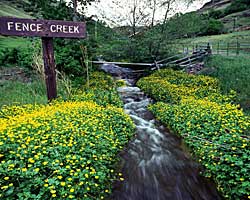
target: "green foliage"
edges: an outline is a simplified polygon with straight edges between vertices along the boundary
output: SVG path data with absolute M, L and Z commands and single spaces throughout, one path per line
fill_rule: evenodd
M 250 4 L 249 0 L 235 0 L 230 4 L 231 5 L 227 7 L 224 12 L 225 12 L 226 15 L 233 13 L 238 12 L 249 9 L 250 8 Z
M 73 101 L 93 101 L 99 105 L 103 106 L 112 105 L 118 107 L 122 107 L 123 104 L 116 90 L 117 85 L 112 78 L 112 77 L 108 76 L 103 73 L 98 72 L 94 72 L 90 74 L 90 78 L 89 85 L 88 87 L 86 82 L 81 88 L 81 90 L 79 90 L 75 93 L 71 99 Z
M 39 107 L 32 111 L 4 119 L 0 119 L 1 128 L 0 133 L 0 160 L 1 188 L 0 197 L 3 199 L 48 199 L 52 198 L 59 199 L 102 199 L 108 196 L 111 191 L 111 182 L 115 180 L 124 179 L 114 172 L 115 165 L 117 161 L 117 154 L 129 140 L 133 133 L 133 124 L 130 118 L 122 112 L 124 110 L 109 106 L 105 108 L 91 102 L 64 102 L 60 103 L 54 102 L 53 104 Z M 20 108 L 15 107 L 16 111 Z
M 205 167 L 204 175 L 209 178 L 211 177 L 217 184 L 218 189 L 226 199 L 247 199 L 249 194 L 249 188 L 250 180 L 248 175 L 250 171 L 248 163 L 248 159 L 250 155 L 249 136 L 250 126 L 250 120 L 237 105 L 230 103 L 234 100 L 235 94 L 233 91 L 230 95 L 222 95 L 220 92 L 218 79 L 204 76 L 197 76 L 171 70 L 162 70 L 138 81 L 138 86 L 158 101 L 163 101 L 150 106 L 150 110 L 163 122 L 177 133 L 183 136 L 184 140 L 191 148 L 201 164 Z
M 177 105 L 171 105 L 163 103 L 158 103 L 150 108 L 152 112 L 163 122 L 173 129 L 173 130 L 182 135 L 186 143 L 190 146 L 194 153 L 199 159 L 199 161 L 206 169 L 204 173 L 205 177 L 211 178 L 216 181 L 217 187 L 226 199 L 247 199 L 250 191 L 249 189 L 250 181 L 248 174 L 250 173 L 250 169 L 248 164 L 248 160 L 250 153 L 249 139 L 245 136 L 250 134 L 245 131 L 250 130 L 250 125 L 249 120 L 237 106 L 230 104 L 219 104 L 204 100 L 195 100 L 191 98 L 183 100 Z
M 33 53 L 32 49 L 28 48 L 14 48 L 10 49 L 6 48 L 8 49 L 2 49 L 0 52 L 0 66 L 12 66 L 16 64 L 19 66 L 21 66 L 27 68 L 32 68 L 33 59 L 32 57 Z
M 222 90 L 225 94 L 229 93 L 232 89 L 236 91 L 237 93 L 237 102 L 241 104 L 241 105 L 246 111 L 250 109 L 250 96 L 249 98 L 250 90 L 250 84 L 249 86 L 250 79 L 250 75 L 249 77 L 250 72 L 249 63 L 250 65 L 249 58 L 247 57 L 242 56 L 238 57 L 227 57 L 218 55 L 210 57 L 206 62 L 206 66 L 212 70 L 208 70 L 209 75 L 215 77 L 220 80 L 220 85 Z M 204 73 L 206 73 L 206 70 L 204 70 Z
M 166 24 L 169 34 L 174 34 L 172 35 L 176 38 L 189 37 L 193 37 L 201 33 L 203 28 L 204 28 L 204 18 L 202 15 L 195 13 L 197 12 L 192 12 L 190 13 L 182 14 L 178 14 L 171 18 L 167 24 Z
M 218 20 L 214 19 L 210 19 L 206 22 L 207 24 L 204 28 L 202 35 L 214 35 L 222 33 L 224 30 L 224 26 L 222 22 Z
M 32 103 L 43 104 L 47 102 L 46 92 L 45 85 L 42 80 L 36 80 L 38 81 L 33 81 L 29 83 L 25 83 L 18 81 L 4 81 L 0 83 L 0 108 L 5 105 L 22 104 L 28 104 Z
M 223 17 L 224 17 L 224 12 L 221 10 L 210 10 L 208 15 L 210 16 L 208 17 L 215 19 L 219 19 Z
M 200 76 L 190 75 L 185 73 L 172 70 L 161 70 L 148 77 L 142 78 L 136 84 L 155 99 L 159 101 L 170 103 L 177 103 L 186 98 L 191 97 L 195 99 L 199 99 L 201 98 L 209 100 L 216 102 L 229 102 L 233 100 L 233 91 L 230 96 L 221 95 L 217 79 L 205 76 Z
M 29 0 L 29 6 L 26 6 L 25 9 L 26 12 L 33 12 L 33 15 L 37 18 L 49 19 L 62 20 L 72 20 L 73 14 L 73 9 L 67 6 L 65 1 L 49 0 Z

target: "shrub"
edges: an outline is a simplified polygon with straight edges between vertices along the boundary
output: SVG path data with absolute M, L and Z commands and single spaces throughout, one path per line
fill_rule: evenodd
M 206 24 L 203 31 L 202 30 L 202 35 L 215 35 L 223 33 L 224 29 L 224 25 L 221 21 L 214 19 L 209 19 L 206 23 Z
M 32 69 L 33 59 L 33 55 L 34 49 L 32 48 L 16 48 L 10 49 L 6 48 L 6 49 L 1 50 L 0 55 L 0 66 L 11 66 L 15 65 L 26 68 L 31 69 Z
M 223 17 L 224 17 L 224 15 L 223 11 L 219 10 L 213 10 L 209 11 L 209 17 L 215 19 L 219 19 Z
M 116 155 L 128 141 L 133 133 L 133 127 L 132 122 L 129 117 L 124 114 L 123 110 L 109 106 L 105 108 L 91 102 L 56 102 L 50 105 L 42 106 L 38 109 L 25 113 L 22 109 L 18 115 L 0 119 L 0 160 L 1 188 L 0 197 L 6 199 L 49 199 L 54 197 L 56 199 L 68 198 L 101 199 L 107 196 L 111 189 L 111 181 L 118 179 L 118 177 L 113 171 L 116 161 Z

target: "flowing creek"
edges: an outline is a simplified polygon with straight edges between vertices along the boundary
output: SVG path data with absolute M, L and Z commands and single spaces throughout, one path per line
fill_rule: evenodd
M 161 124 L 157 121 L 147 107 L 153 101 L 144 94 L 139 88 L 134 86 L 136 81 L 134 76 L 129 76 L 129 74 L 133 74 L 131 70 L 118 67 L 119 66 L 103 64 L 101 68 L 118 79 L 122 79 L 127 83 L 126 86 L 117 89 L 124 103 L 124 109 L 126 113 L 130 115 L 136 126 L 136 135 L 132 140 L 124 151 L 120 155 L 122 160 L 121 167 L 123 175 L 125 179 L 124 181 L 116 184 L 111 199 L 118 200 L 217 200 L 221 199 L 216 189 L 215 185 L 200 175 L 199 173 L 201 169 L 198 163 L 197 164 L 183 148 L 182 141 L 179 137 L 171 133 Z

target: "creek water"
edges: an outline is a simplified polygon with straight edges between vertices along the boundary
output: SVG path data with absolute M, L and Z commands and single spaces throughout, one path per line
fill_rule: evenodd
M 136 126 L 136 135 L 132 140 L 124 151 L 120 154 L 121 158 L 121 170 L 125 179 L 124 181 L 115 183 L 113 194 L 110 199 L 117 200 L 220 200 L 221 198 L 218 193 L 214 184 L 200 175 L 201 166 L 193 160 L 183 146 L 181 138 L 169 132 L 163 125 L 158 122 L 147 108 L 150 103 L 153 103 L 153 100 L 146 96 L 139 88 L 135 86 L 136 77 L 131 69 L 126 69 L 113 65 L 104 64 L 101 68 L 105 71 L 112 74 L 117 79 L 122 79 L 126 82 L 126 86 L 117 89 L 124 103 L 124 110 L 132 119 Z

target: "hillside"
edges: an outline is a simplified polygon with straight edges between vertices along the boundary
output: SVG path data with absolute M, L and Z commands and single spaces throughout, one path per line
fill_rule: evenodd
M 31 13 L 29 13 L 25 12 L 23 8 L 27 3 L 25 0 L 23 0 L 11 1 L 13 0 L 7 1 L 4 0 L 0 2 L 0 16 L 9 16 L 21 18 L 32 18 Z M 29 44 L 29 40 L 24 38 L 18 37 L 6 37 L 0 36 L 0 50 L 7 48 L 21 48 L 25 47 Z
M 235 31 L 250 30 L 250 7 L 248 2 L 243 0 L 234 1 L 232 0 L 211 0 L 211 1 L 205 4 L 198 12 L 205 13 L 209 13 L 213 12 L 224 25 L 226 30 L 230 32 Z
M 211 0 L 211 1 L 205 4 L 204 5 L 200 10 L 201 12 L 205 12 L 210 10 L 212 9 L 219 10 L 224 9 L 230 5 L 232 1 L 233 0 Z
M 32 18 L 32 13 L 28 13 L 23 10 L 24 6 L 27 5 L 27 2 L 23 0 L 15 1 L 6 1 L 4 0 L 0 2 L 0 16 L 13 16 L 21 18 Z

